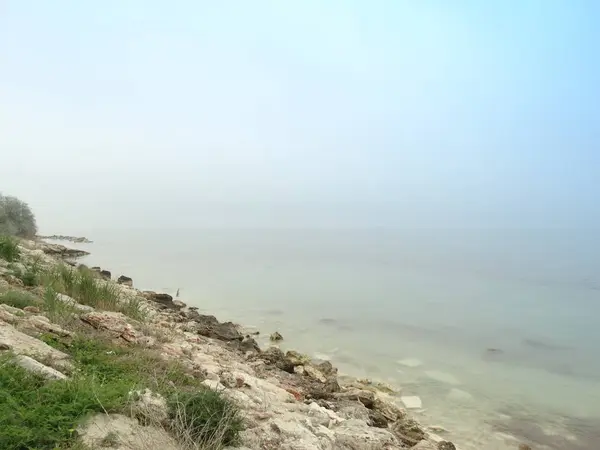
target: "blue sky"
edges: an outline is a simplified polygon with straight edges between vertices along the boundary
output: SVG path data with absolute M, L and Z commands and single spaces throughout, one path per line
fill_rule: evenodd
M 237 211 L 263 211 L 264 220 L 272 220 L 270 205 L 285 205 L 287 216 L 339 214 L 340 221 L 367 215 L 375 222 L 427 224 L 436 223 L 529 226 L 600 224 L 597 200 L 600 195 L 600 79 L 599 34 L 600 6 L 591 1 L 258 1 L 105 1 L 101 2 L 4 0 L 0 5 L 0 190 L 25 198 L 34 206 L 43 225 L 60 226 L 55 210 L 63 208 L 62 220 L 97 221 L 111 212 L 139 220 L 159 205 L 170 214 L 192 206 L 200 215 L 231 208 Z M 94 197 L 93 207 L 82 203 Z

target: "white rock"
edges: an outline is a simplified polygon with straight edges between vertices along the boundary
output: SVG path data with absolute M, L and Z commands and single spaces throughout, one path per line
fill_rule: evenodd
M 453 385 L 459 385 L 460 381 L 456 377 L 449 373 L 438 371 L 426 371 L 425 373 L 429 378 L 445 383 Z
M 473 396 L 469 393 L 463 390 L 456 388 L 452 388 L 449 393 L 448 392 L 447 398 L 454 401 L 463 402 L 468 402 L 473 401 Z
M 398 360 L 397 363 L 404 366 L 412 368 L 420 367 L 423 364 L 420 360 L 412 358 L 408 358 L 406 359 Z
M 28 356 L 22 355 L 16 355 L 15 361 L 19 366 L 31 372 L 37 373 L 48 379 L 59 380 L 67 379 L 67 376 L 60 372 L 39 362 L 32 358 Z
M 402 396 L 401 399 L 402 403 L 404 404 L 407 409 L 418 409 L 422 408 L 422 402 L 419 396 Z

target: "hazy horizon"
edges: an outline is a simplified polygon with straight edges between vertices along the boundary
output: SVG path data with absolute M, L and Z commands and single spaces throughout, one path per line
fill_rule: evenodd
M 168 227 L 176 223 L 203 226 L 343 226 L 596 228 L 600 226 L 599 194 L 600 156 L 600 60 L 594 57 L 600 32 L 594 27 L 600 17 L 600 6 L 593 2 L 471 2 L 311 1 L 293 4 L 271 1 L 218 3 L 182 1 L 173 6 L 158 1 L 56 2 L 7 0 L 0 5 L 0 191 L 31 203 L 43 232 L 62 232 L 121 224 L 131 227 Z

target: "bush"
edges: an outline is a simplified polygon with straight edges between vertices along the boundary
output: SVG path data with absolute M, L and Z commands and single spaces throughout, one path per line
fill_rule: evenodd
M 0 258 L 1 258 L 9 262 L 17 261 L 20 257 L 20 251 L 18 246 L 18 242 L 13 238 L 9 236 L 5 235 L 0 235 Z
M 217 450 L 229 445 L 235 445 L 239 439 L 239 432 L 243 430 L 242 421 L 239 409 L 228 399 L 219 392 L 207 388 L 203 388 L 195 392 L 183 392 L 173 396 L 169 403 L 169 407 L 172 430 L 178 439 L 185 444 L 194 444 L 203 449 Z
M 35 237 L 37 230 L 37 226 L 35 217 L 27 203 L 24 202 L 15 197 L 0 195 L 0 234 L 16 236 L 27 238 Z

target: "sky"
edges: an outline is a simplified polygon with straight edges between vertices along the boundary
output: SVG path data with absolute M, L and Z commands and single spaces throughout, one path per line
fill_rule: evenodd
M 600 227 L 600 60 L 598 56 L 600 5 L 595 1 L 521 0 L 489 1 L 404 0 L 194 1 L 111 0 L 92 2 L 57 0 L 0 0 L 0 192 L 20 197 L 32 206 L 43 231 L 60 233 L 80 224 L 90 227 L 117 224 L 167 226 L 176 222 L 200 224 L 299 225 L 542 227 Z

